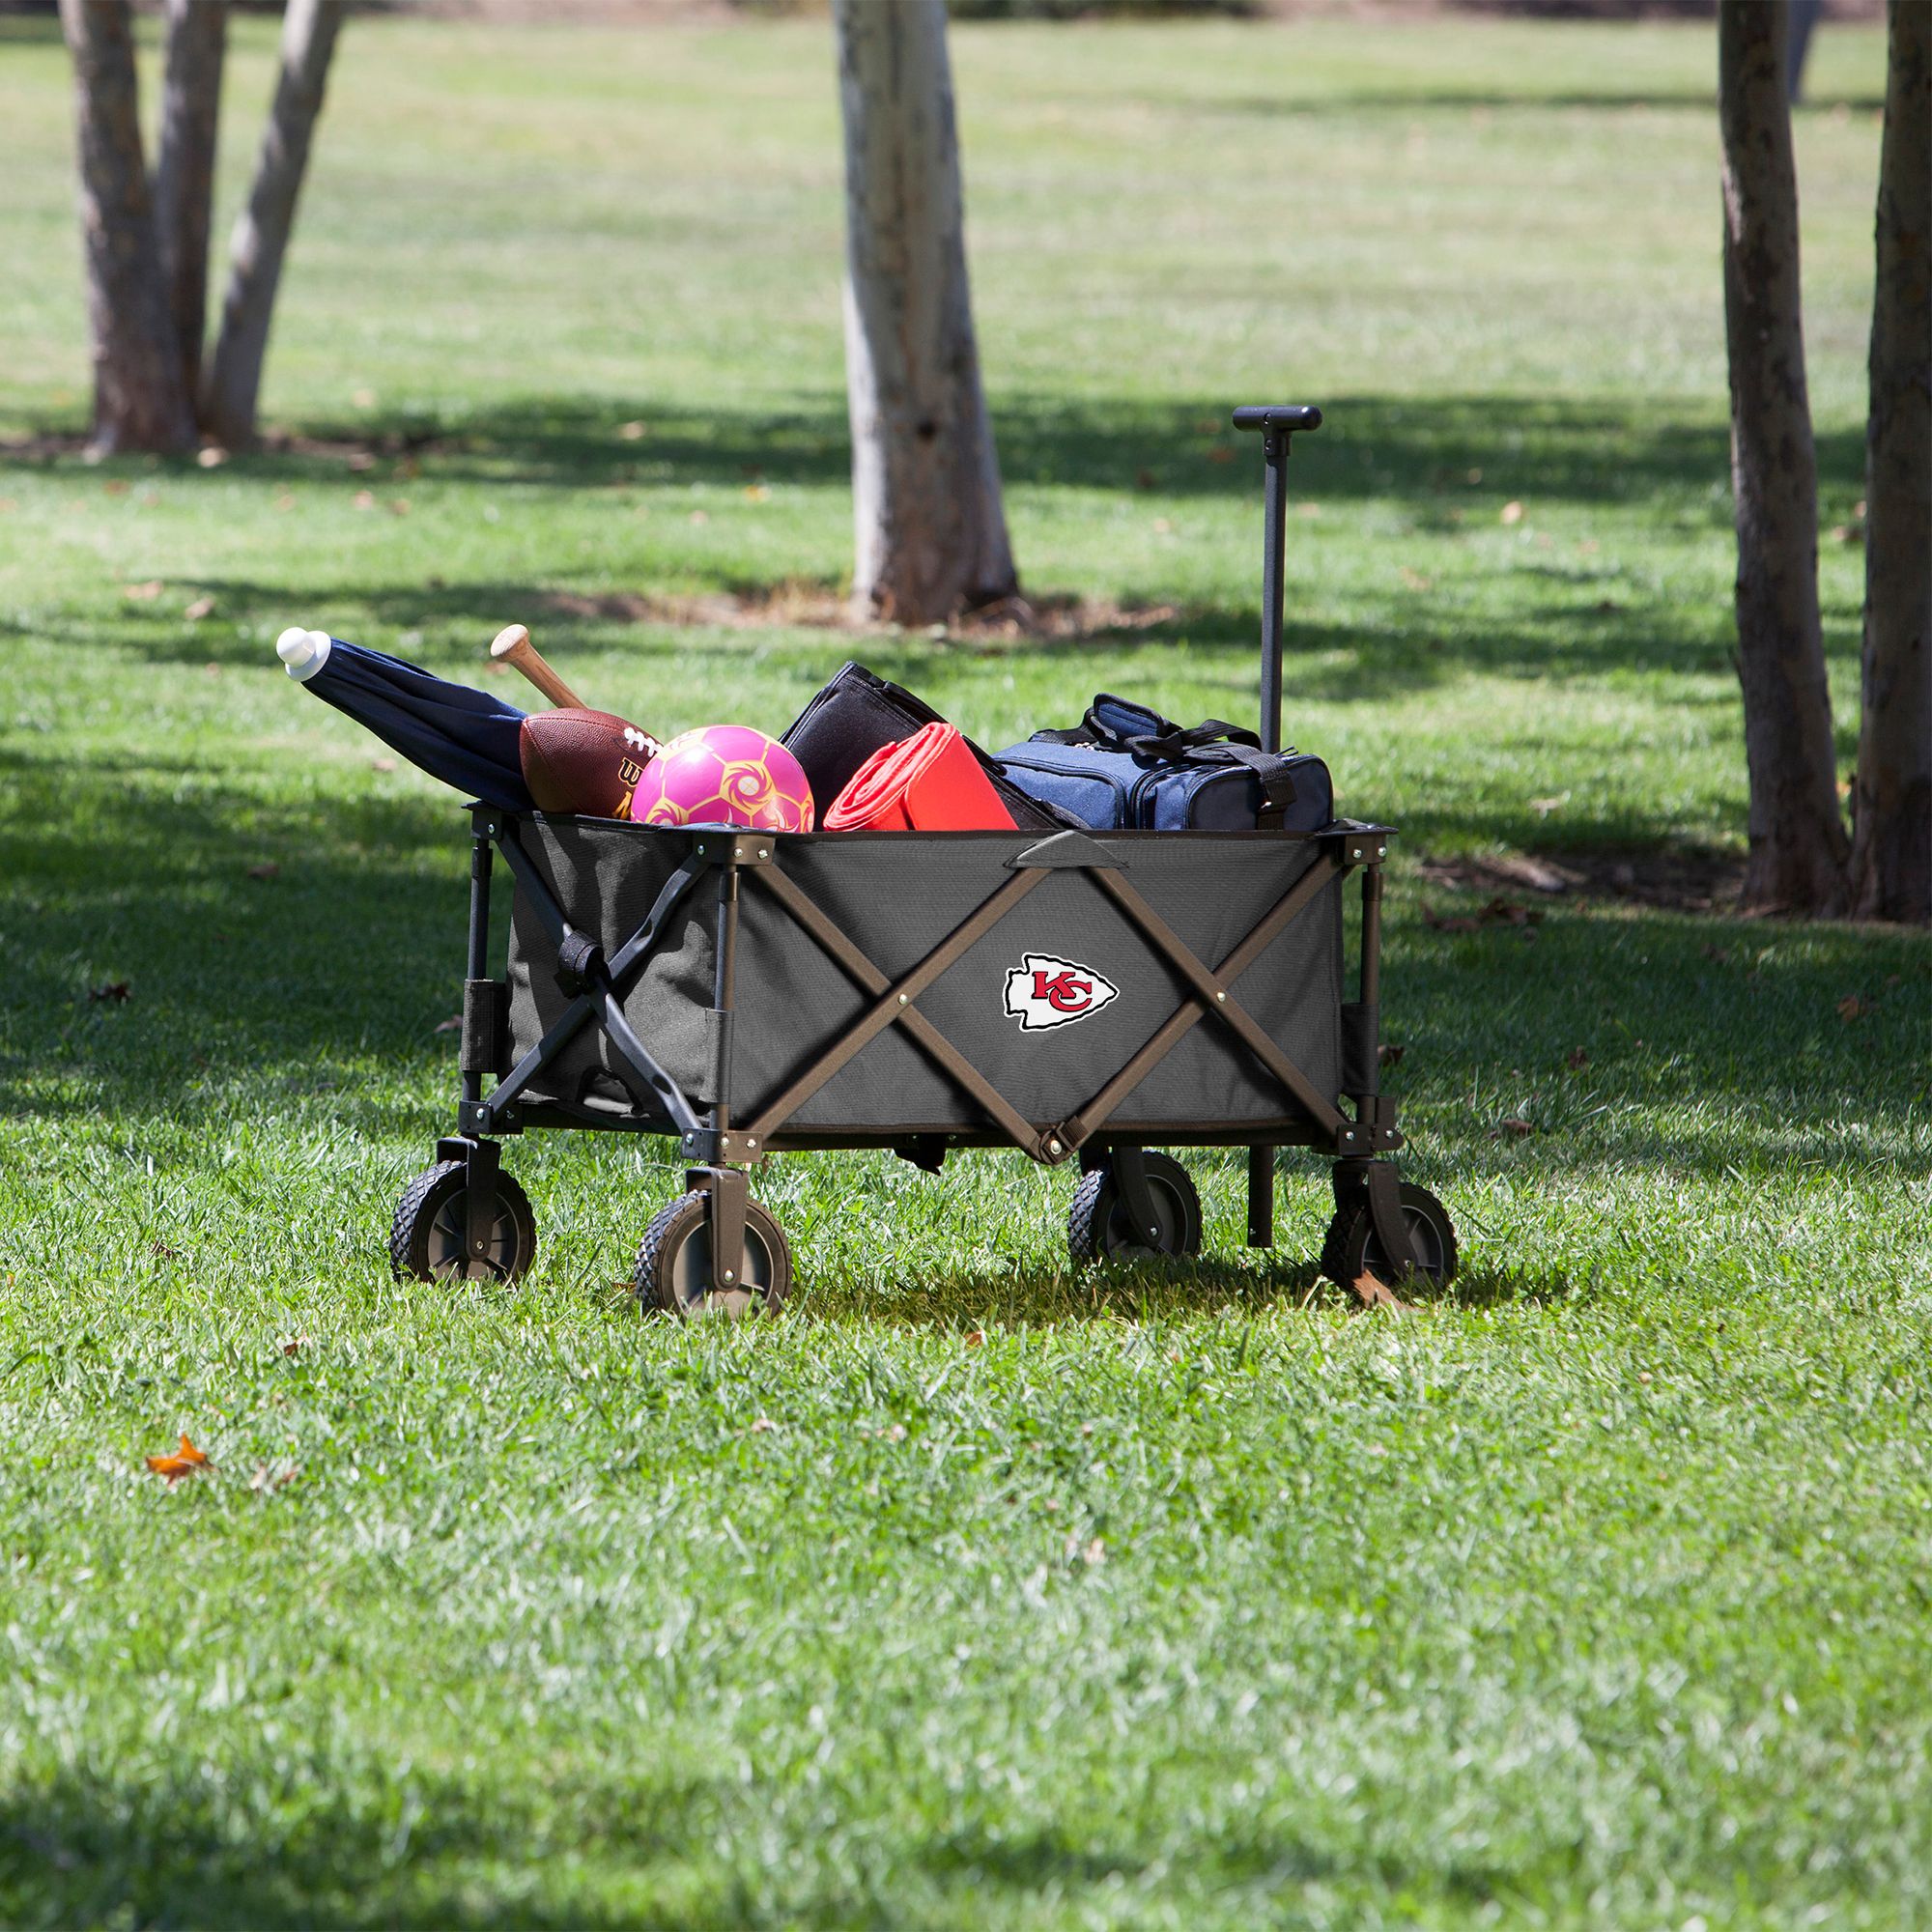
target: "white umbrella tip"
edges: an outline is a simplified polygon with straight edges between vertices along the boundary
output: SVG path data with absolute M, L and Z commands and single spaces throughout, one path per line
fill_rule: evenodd
M 276 652 L 292 676 L 304 681 L 320 669 L 329 651 L 331 642 L 326 632 L 291 627 L 282 633 L 276 642 Z

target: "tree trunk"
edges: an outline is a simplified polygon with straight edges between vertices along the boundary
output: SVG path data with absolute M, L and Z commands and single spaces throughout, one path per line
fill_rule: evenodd
M 194 445 L 194 426 L 164 291 L 140 131 L 130 11 L 124 0 L 62 0 L 61 16 L 75 67 L 79 188 L 95 384 L 93 446 L 102 453 L 130 450 L 180 452 Z
M 1797 193 L 1784 83 L 1785 0 L 1719 0 L 1719 107 L 1725 229 L 1723 262 L 1738 566 L 1735 594 L 1750 801 L 1745 901 L 1750 908 L 1816 914 L 1840 908 L 1847 842 L 1837 801 L 1833 729 L 1818 603 L 1815 456 L 1804 362 Z
M 229 447 L 244 446 L 255 440 L 257 405 L 275 296 L 330 60 L 344 13 L 343 0 L 288 0 L 282 32 L 280 71 L 248 201 L 231 238 L 229 279 L 215 350 L 202 400 L 203 427 Z
M 156 184 L 156 216 L 162 269 L 180 350 L 186 393 L 192 398 L 198 391 L 205 320 L 208 246 L 227 16 L 227 0 L 167 0 L 166 59 Z
M 964 245 L 961 178 L 943 0 L 834 0 L 845 140 L 848 270 L 844 305 L 856 529 L 855 600 L 867 611 L 916 625 L 1016 594 L 1018 585 L 1003 510 L 997 458 L 979 367 Z
M 1887 94 L 1876 218 L 1876 280 L 1870 350 L 1866 485 L 1866 579 L 1862 659 L 1863 701 L 1855 793 L 1851 898 L 1860 917 L 1918 921 L 1932 918 L 1932 7 L 1919 0 L 1890 0 Z

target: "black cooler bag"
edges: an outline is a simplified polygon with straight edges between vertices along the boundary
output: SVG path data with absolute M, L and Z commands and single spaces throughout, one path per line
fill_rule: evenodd
M 816 821 L 822 824 L 829 810 L 857 771 L 875 751 L 914 735 L 927 724 L 946 721 L 911 692 L 876 675 L 855 662 L 848 662 L 810 702 L 781 739 L 798 759 L 812 788 Z M 1078 824 L 1080 820 L 1042 803 L 1009 781 L 982 748 L 965 741 L 1019 828 L 1053 829 Z

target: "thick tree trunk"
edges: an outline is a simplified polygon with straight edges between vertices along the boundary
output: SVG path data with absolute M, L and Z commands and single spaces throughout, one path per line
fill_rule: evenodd
M 1752 908 L 1821 914 L 1841 907 L 1847 842 L 1837 801 L 1833 729 L 1818 603 L 1815 456 L 1804 370 L 1800 288 L 1798 203 L 1784 79 L 1785 0 L 1719 0 L 1719 113 L 1722 143 L 1723 266 L 1738 559 L 1736 602 L 1750 801 L 1745 902 Z
M 1860 917 L 1918 921 L 1932 918 L 1932 7 L 1923 0 L 1890 0 L 1887 94 L 1876 218 L 1876 281 L 1870 349 L 1866 487 L 1866 581 L 1862 661 L 1863 703 L 1855 792 L 1851 904 Z
M 205 319 L 208 248 L 227 18 L 227 0 L 167 0 L 166 58 L 155 195 L 161 263 L 188 396 L 198 392 Z
M 194 445 L 194 426 L 164 291 L 140 131 L 130 10 L 124 0 L 62 0 L 61 16 L 75 67 L 79 186 L 95 388 L 93 442 L 101 453 L 127 450 L 182 451 Z
M 1004 515 L 995 447 L 978 362 L 964 246 L 961 177 L 943 0 L 834 0 L 845 137 L 848 273 L 845 291 L 845 328 L 856 528 L 855 598 L 867 611 L 920 624 L 1018 593 L 1018 584 Z
M 259 392 L 277 286 L 292 229 L 315 122 L 322 106 L 328 67 L 343 15 L 343 0 L 288 0 L 282 32 L 280 72 L 248 202 L 237 222 L 231 241 L 229 279 L 215 349 L 202 399 L 203 428 L 231 447 L 254 441 Z

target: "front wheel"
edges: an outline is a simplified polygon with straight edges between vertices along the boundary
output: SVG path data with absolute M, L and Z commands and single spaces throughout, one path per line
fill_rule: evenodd
M 1353 1290 L 1365 1274 L 1388 1289 L 1401 1288 L 1407 1269 L 1399 1270 L 1391 1264 L 1375 1231 L 1365 1189 L 1358 1200 L 1339 1208 L 1329 1227 L 1321 1257 L 1321 1271 L 1339 1286 Z M 1452 1280 L 1458 1267 L 1457 1238 L 1450 1214 L 1438 1198 L 1419 1184 L 1400 1184 L 1401 1209 L 1412 1243 L 1420 1258 L 1420 1285 L 1440 1290 Z
M 717 1313 L 734 1320 L 748 1315 L 776 1312 L 788 1294 L 791 1273 L 788 1246 L 778 1220 L 756 1202 L 746 1203 L 744 1245 L 728 1283 L 714 1289 L 709 1195 L 695 1189 L 672 1202 L 656 1215 L 646 1229 L 634 1270 L 633 1287 L 640 1304 L 685 1318 Z
M 393 1217 L 389 1245 L 392 1272 L 397 1279 L 514 1281 L 527 1271 L 535 1259 L 536 1237 L 533 1212 L 525 1192 L 514 1179 L 499 1171 L 495 1178 L 488 1231 L 482 1245 L 470 1253 L 468 1238 L 468 1170 L 462 1161 L 443 1161 L 419 1174 L 403 1192 Z

